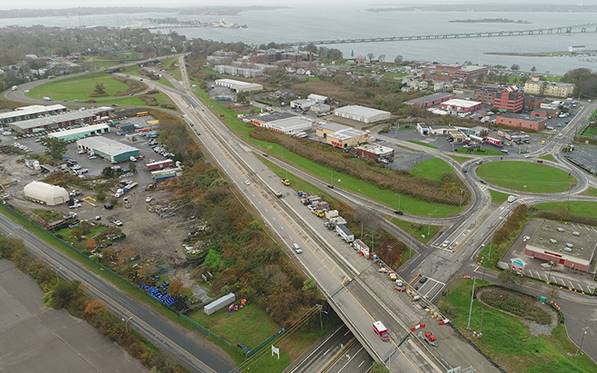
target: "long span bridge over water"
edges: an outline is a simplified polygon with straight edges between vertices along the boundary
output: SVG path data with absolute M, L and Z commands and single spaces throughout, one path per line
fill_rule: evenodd
M 309 44 L 322 45 L 344 44 L 365 43 L 388 42 L 416 41 L 484 38 L 516 37 L 527 36 L 556 35 L 580 34 L 585 33 L 597 33 L 597 23 L 582 24 L 541 28 L 521 30 L 488 31 L 457 33 L 427 34 L 381 37 L 338 39 L 329 39 L 284 43 L 291 46 L 301 46 Z M 170 30 L 188 28 L 195 28 L 200 26 L 178 24 L 167 24 L 169 25 L 152 26 L 148 28 L 155 29 L 166 29 Z
M 297 42 L 288 43 L 293 46 L 300 46 L 309 44 L 322 45 L 363 43 L 386 42 L 416 41 L 461 39 L 484 38 L 512 37 L 550 35 L 561 35 L 587 33 L 597 33 L 597 23 L 589 23 L 583 24 L 521 30 L 491 31 L 456 33 L 411 35 L 383 37 L 340 39 L 333 39 Z

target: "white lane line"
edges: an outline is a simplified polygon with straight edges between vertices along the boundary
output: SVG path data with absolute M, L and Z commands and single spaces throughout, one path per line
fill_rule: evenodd
M 336 372 L 338 373 L 342 372 L 351 361 L 365 348 L 361 346 L 361 348 L 355 353 L 351 356 L 350 355 L 346 355 L 348 359 L 348 361 Z
M 329 347 L 323 354 L 325 356 L 328 352 L 329 354 L 330 349 Z

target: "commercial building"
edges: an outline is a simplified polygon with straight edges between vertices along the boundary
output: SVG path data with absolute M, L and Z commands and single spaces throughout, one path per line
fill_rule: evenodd
M 263 70 L 255 68 L 242 67 L 230 65 L 216 65 L 214 68 L 215 71 L 221 74 L 225 74 L 229 75 L 240 76 L 247 78 L 251 78 L 263 75 Z
M 482 104 L 481 102 L 461 99 L 451 99 L 440 104 L 441 109 L 451 112 L 460 113 L 469 113 L 474 112 L 480 109 Z
M 393 148 L 384 146 L 377 144 L 364 144 L 355 148 L 357 155 L 361 158 L 375 161 L 380 162 L 384 161 L 387 162 L 392 162 L 394 159 L 395 150 Z
M 524 107 L 524 103 L 525 99 L 523 90 L 514 85 L 486 85 L 475 90 L 474 99 L 492 106 L 495 109 L 513 112 L 521 112 Z
M 283 133 L 289 135 L 295 135 L 312 129 L 313 121 L 305 117 L 296 116 L 287 118 L 271 121 L 264 124 L 263 127 Z
M 67 108 L 65 106 L 58 104 L 45 106 L 43 105 L 35 105 L 20 107 L 12 111 L 8 112 L 0 113 L 0 124 L 5 125 L 14 122 L 37 118 L 41 116 L 50 115 L 55 115 L 67 111 Z
M 540 80 L 538 77 L 533 77 L 525 83 L 524 90 L 525 93 L 531 95 L 547 96 L 551 97 L 566 98 L 572 96 L 575 88 L 574 84 L 568 83 L 548 82 Z
M 413 106 L 420 109 L 426 109 L 438 105 L 443 102 L 447 101 L 455 97 L 453 94 L 445 92 L 438 92 L 433 94 L 409 100 L 405 102 L 405 104 Z
M 30 200 L 50 206 L 53 206 L 63 204 L 69 201 L 70 197 L 66 189 L 55 185 L 44 183 L 45 182 L 32 181 L 24 187 L 23 191 L 26 198 Z
M 77 141 L 77 147 L 81 149 L 105 159 L 113 163 L 118 163 L 128 161 L 132 157 L 138 157 L 140 153 L 139 149 L 133 147 L 104 137 L 96 136 L 82 139 Z
M 236 93 L 247 92 L 261 91 L 264 87 L 260 84 L 247 82 L 230 79 L 215 79 L 215 85 L 225 87 L 230 89 L 236 92 Z
M 595 250 L 597 246 L 597 232 L 590 226 L 578 224 L 562 224 L 556 221 L 545 220 L 531 222 L 529 226 L 530 233 L 528 233 L 524 251 L 527 256 L 537 259 L 554 263 L 554 265 L 562 265 L 569 268 L 585 272 L 595 272 L 591 264 L 594 258 Z
M 89 124 L 105 119 L 115 110 L 111 107 L 99 107 L 91 109 L 66 112 L 56 115 L 32 119 L 10 123 L 9 127 L 14 131 L 21 134 L 26 134 L 52 130 L 63 128 L 71 127 L 76 125 Z
M 496 114 L 495 123 L 497 125 L 515 129 L 535 131 L 539 131 L 544 130 L 546 125 L 547 119 L 542 117 L 532 116 L 527 114 L 505 113 Z
M 75 141 L 83 138 L 95 135 L 99 135 L 110 132 L 109 125 L 103 124 L 98 124 L 64 130 L 48 134 L 48 137 L 63 140 L 61 141 L 70 142 Z
M 283 119 L 289 118 L 296 117 L 296 115 L 291 113 L 285 112 L 271 112 L 267 113 L 263 113 L 255 115 L 250 116 L 246 116 L 243 120 L 252 124 L 258 127 L 265 127 L 267 123 Z
M 326 143 L 335 147 L 344 149 L 366 143 L 368 140 L 368 132 L 359 130 L 333 122 L 318 123 L 316 130 L 316 135 L 324 140 Z
M 489 68 L 485 66 L 473 65 L 445 64 L 435 64 L 425 68 L 424 75 L 426 79 L 438 80 L 467 80 L 476 78 L 488 74 Z
M 334 110 L 334 115 L 339 117 L 348 119 L 364 123 L 373 123 L 381 121 L 390 119 L 391 113 L 389 112 L 357 105 L 348 105 Z
M 309 94 L 307 97 L 307 99 L 314 101 L 317 103 L 326 103 L 328 99 L 328 97 L 326 96 L 315 94 Z
M 290 103 L 290 107 L 293 109 L 297 109 L 302 111 L 306 111 L 310 110 L 311 107 L 317 104 L 318 103 L 310 99 L 295 99 L 297 100 L 292 100 Z

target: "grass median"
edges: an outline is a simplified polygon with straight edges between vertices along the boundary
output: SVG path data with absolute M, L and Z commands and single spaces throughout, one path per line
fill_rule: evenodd
M 574 186 L 576 182 L 575 178 L 564 171 L 558 168 L 542 164 L 520 161 L 496 161 L 483 164 L 477 168 L 477 175 L 488 183 L 501 187 L 513 190 L 530 193 L 554 193 L 565 192 Z

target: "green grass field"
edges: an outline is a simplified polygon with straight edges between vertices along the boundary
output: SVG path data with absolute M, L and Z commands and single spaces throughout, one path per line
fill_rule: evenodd
M 569 211 L 570 215 L 575 216 L 594 219 L 597 219 L 597 202 L 589 201 L 565 201 L 561 202 L 547 202 L 536 204 L 532 206 L 536 211 L 556 212 L 563 209 Z
M 582 132 L 582 136 L 589 137 L 597 137 L 597 126 L 589 126 Z
M 499 205 L 500 205 L 507 200 L 508 196 L 508 194 L 500 192 L 495 190 L 489 189 L 489 191 L 491 198 L 492 203 Z
M 414 223 L 397 218 L 389 218 L 391 222 L 405 231 L 410 235 L 418 240 L 423 243 L 428 243 L 442 228 L 442 226 L 435 225 L 421 224 Z
M 252 349 L 281 328 L 273 322 L 267 313 L 253 304 L 250 304 L 238 312 L 229 312 L 225 309 L 219 311 L 209 316 L 204 313 L 202 309 L 195 311 L 189 315 L 189 317 L 208 327 L 212 331 L 228 340 L 234 345 L 242 343 Z
M 176 80 L 181 81 L 182 77 L 181 72 L 178 66 L 178 58 L 176 57 L 170 57 L 162 60 L 161 63 L 164 69 L 173 76 Z
M 453 171 L 451 166 L 446 162 L 441 159 L 437 158 L 432 158 L 420 162 L 413 168 L 409 171 L 412 175 L 424 178 L 435 181 L 440 181 L 444 176 L 452 173 Z
M 77 100 L 83 102 L 92 100 L 98 103 L 104 103 L 108 104 L 115 103 L 122 105 L 141 106 L 145 105 L 144 101 L 135 96 L 128 96 L 129 93 L 134 93 L 129 91 L 129 86 L 125 83 L 108 74 L 102 73 L 94 73 L 83 76 L 57 80 L 52 81 L 33 88 L 28 95 L 33 98 L 40 99 L 46 96 L 58 101 L 68 100 L 73 101 Z M 103 84 L 106 94 L 102 96 L 94 97 L 94 92 L 97 84 Z
M 542 164 L 518 161 L 497 161 L 483 164 L 477 168 L 477 175 L 489 183 L 498 186 L 518 191 L 534 193 L 552 193 L 563 192 L 573 187 L 575 183 L 575 179 L 564 171 L 557 168 Z
M 447 290 L 447 295 L 440 300 L 440 308 L 446 312 L 455 327 L 466 336 L 470 337 L 471 342 L 508 372 L 519 373 L 568 372 L 597 372 L 597 365 L 588 357 L 582 353 L 576 356 L 577 348 L 568 338 L 563 325 L 558 325 L 553 331 L 551 336 L 534 336 L 529 333 L 528 326 L 520 319 L 484 305 L 476 301 L 472 308 L 471 329 L 477 331 L 482 331 L 483 336 L 479 338 L 471 336 L 471 332 L 466 327 L 472 284 L 472 280 L 458 280 L 450 284 Z M 482 285 L 482 281 L 477 281 L 477 286 Z
M 597 188 L 589 187 L 589 188 L 585 190 L 582 194 L 585 195 L 597 197 Z
M 238 135 L 246 141 L 262 149 L 269 154 L 290 163 L 299 168 L 322 180 L 333 180 L 335 185 L 359 194 L 394 209 L 401 210 L 408 214 L 419 216 L 440 217 L 446 217 L 455 215 L 462 211 L 463 207 L 454 205 L 432 203 L 390 190 L 380 188 L 366 181 L 350 175 L 339 172 L 292 152 L 280 145 L 255 139 L 248 134 L 254 129 L 237 118 L 237 113 L 210 99 L 207 93 L 199 87 L 198 81 L 195 90 L 196 95 Z

